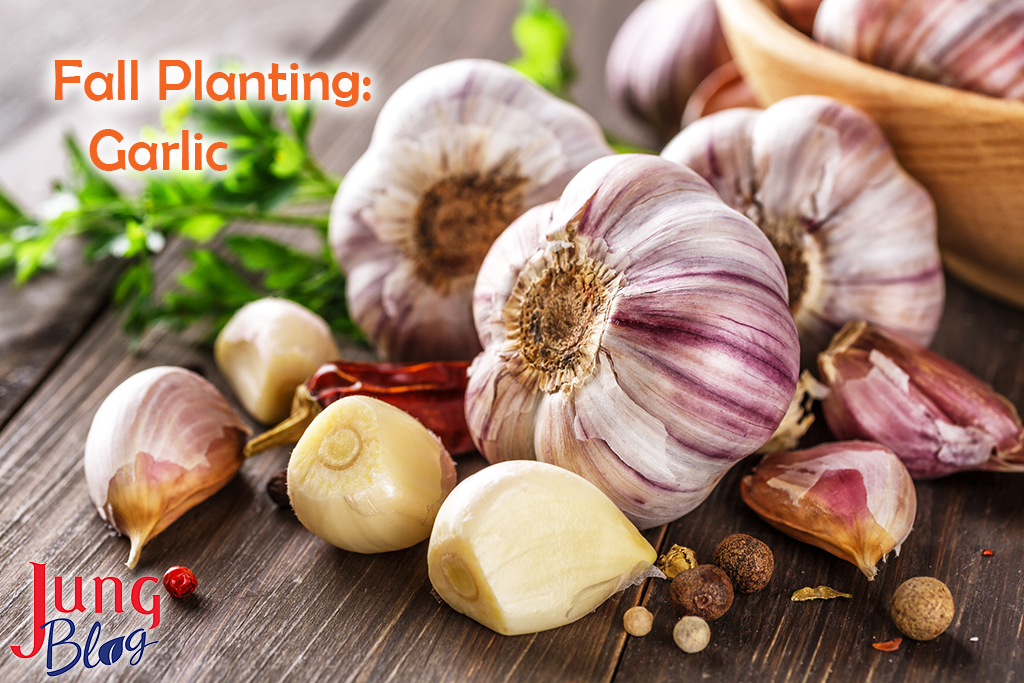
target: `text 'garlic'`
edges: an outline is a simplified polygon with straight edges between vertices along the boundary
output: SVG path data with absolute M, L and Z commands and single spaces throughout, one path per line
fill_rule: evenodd
M 570 179 L 590 161 L 612 153 L 599 126 L 586 112 L 548 93 L 511 68 L 495 62 L 466 59 L 435 66 L 416 75 L 398 89 L 381 109 L 369 148 L 345 176 L 331 209 L 330 242 L 335 255 L 347 276 L 347 293 L 351 314 L 386 360 L 402 361 L 470 360 L 480 349 L 473 324 L 470 300 L 477 271 L 491 243 L 511 222 L 529 208 L 557 197 Z
M 136 374 L 124 381 L 103 401 L 94 418 L 86 441 L 84 463 L 90 495 L 102 518 L 116 530 L 131 539 L 131 549 L 127 566 L 134 569 L 144 545 L 187 511 L 215 493 L 233 478 L 243 462 L 242 453 L 248 429 L 213 385 L 196 373 L 178 367 L 154 367 Z
M 835 332 L 849 320 L 865 319 L 881 327 L 928 344 L 936 332 L 944 303 L 944 283 L 936 237 L 936 215 L 931 196 L 900 167 L 880 128 L 864 113 L 827 97 L 804 96 L 785 99 L 764 110 L 736 109 L 720 112 L 693 123 L 669 143 L 660 156 L 690 167 L 711 183 L 727 204 L 745 214 L 768 236 L 785 266 L 791 307 L 800 336 L 803 365 L 813 368 L 817 354 L 826 347 Z
M 680 518 L 704 500 L 730 466 L 766 442 L 783 419 L 796 385 L 799 357 L 795 326 L 787 306 L 784 269 L 769 241 L 749 220 L 726 206 L 706 182 L 688 169 L 651 155 L 620 155 L 593 162 L 572 181 L 559 201 L 533 209 L 514 223 L 495 243 L 482 266 L 474 294 L 474 311 L 484 352 L 472 363 L 466 397 L 467 424 L 480 452 L 491 462 L 531 458 L 565 467 L 594 483 L 642 529 Z
M 897 553 L 911 531 L 916 513 L 916 491 L 910 475 L 895 454 L 879 444 L 855 441 L 825 444 L 806 450 L 768 454 L 741 483 L 741 494 L 745 503 L 767 522 L 789 536 L 818 547 L 854 564 L 871 580 L 877 575 L 876 564 L 893 550 Z
M 822 406 L 831 431 L 840 439 L 868 439 L 884 445 L 897 454 L 915 479 L 933 478 L 965 470 L 1024 472 L 1024 428 L 1014 404 L 965 369 L 914 342 L 885 334 L 860 320 L 844 327 L 819 359 L 820 373 L 829 390 Z
M 218 368 L 228 380 L 236 396 L 248 413 L 261 423 L 268 424 L 279 422 L 289 416 L 295 390 L 324 363 L 337 359 L 340 355 L 328 324 L 319 316 L 297 303 L 280 298 L 265 298 L 245 305 L 234 314 L 215 341 L 214 355 Z
M 428 538 L 439 507 L 457 482 L 454 462 L 437 437 L 407 413 L 382 401 L 364 396 L 349 396 L 327 406 L 310 424 L 293 450 L 288 465 L 288 493 L 295 514 L 305 527 L 326 542 L 348 551 L 363 553 L 387 552 L 409 547 Z
M 472 475 L 456 487 L 438 512 L 428 550 L 429 578 L 435 590 L 451 607 L 504 636 L 532 633 L 562 626 L 590 613 L 613 594 L 650 576 L 664 576 L 652 566 L 657 552 L 604 494 L 584 479 L 564 469 L 543 463 L 519 461 L 495 464 Z

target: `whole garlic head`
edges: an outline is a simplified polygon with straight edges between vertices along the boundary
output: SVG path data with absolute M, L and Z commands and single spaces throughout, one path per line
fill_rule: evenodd
M 467 424 L 478 448 L 488 460 L 534 459 L 559 465 L 585 477 L 610 497 L 639 528 L 646 528 L 674 520 L 701 503 L 728 468 L 769 439 L 787 411 L 797 379 L 799 352 L 794 324 L 787 305 L 784 271 L 770 243 L 750 221 L 731 209 L 692 171 L 652 155 L 618 155 L 593 162 L 570 183 L 560 200 L 529 211 L 495 242 L 481 269 L 474 294 L 474 311 L 484 352 L 472 363 L 466 397 Z
M 790 304 L 800 335 L 803 364 L 813 368 L 816 356 L 844 323 L 859 318 L 927 345 L 937 330 L 944 300 L 944 283 L 937 243 L 935 207 L 927 191 L 900 167 L 887 141 L 875 122 L 858 110 L 825 97 L 805 96 L 782 100 L 765 110 L 737 109 L 720 112 L 693 123 L 668 144 L 661 156 L 690 167 L 710 182 L 726 203 L 752 219 L 772 241 L 786 269 Z
M 295 389 L 314 373 L 324 363 L 338 359 L 340 355 L 330 328 L 322 318 L 298 303 L 278 298 L 265 298 L 245 305 L 234 314 L 215 341 L 214 356 L 219 370 L 225 375 L 246 411 L 262 424 L 274 424 L 288 417 Z
M 125 380 L 106 397 L 95 415 L 86 440 L 84 463 L 90 496 L 103 520 L 132 541 L 127 567 L 134 568 L 144 545 L 187 511 L 215 493 L 233 478 L 243 462 L 242 452 L 248 430 L 215 387 L 196 373 L 177 367 L 156 367 L 140 372 Z
M 815 19 L 813 33 L 816 40 L 838 51 L 879 67 L 924 80 L 1007 99 L 1024 99 L 1024 0 L 824 0 Z
M 470 301 L 477 270 L 492 242 L 513 220 L 531 207 L 557 197 L 568 181 L 590 161 L 612 153 L 598 124 L 582 110 L 547 93 L 509 67 L 487 60 L 460 60 L 426 69 L 399 88 L 382 108 L 369 148 L 346 175 L 331 209 L 330 240 L 335 255 L 348 276 L 347 295 L 353 317 L 386 359 L 401 361 L 440 360 L 470 360 L 480 349 L 473 325 Z
M 684 110 L 691 95 L 709 74 L 732 59 L 720 25 L 714 0 L 644 0 L 623 24 L 612 43 L 606 65 L 606 83 L 613 100 L 653 126 L 666 137 L 678 132 Z

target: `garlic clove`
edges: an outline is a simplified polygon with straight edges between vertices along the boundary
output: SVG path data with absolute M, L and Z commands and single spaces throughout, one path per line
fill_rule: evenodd
M 421 72 L 399 88 L 380 111 L 370 146 L 345 177 L 332 206 L 329 237 L 333 251 L 346 274 L 349 309 L 385 360 L 470 360 L 481 350 L 472 318 L 471 296 L 478 269 L 491 243 L 513 220 L 532 207 L 556 198 L 571 178 L 587 163 L 611 153 L 599 125 L 586 112 L 548 93 L 511 68 L 493 61 L 464 59 L 440 65 Z
M 936 236 L 936 213 L 929 194 L 901 168 L 879 127 L 861 111 L 825 97 L 803 96 L 781 100 L 764 111 L 734 108 L 696 121 L 672 140 L 661 156 L 694 169 L 716 189 L 727 204 L 749 217 L 771 240 L 786 268 L 790 305 L 799 331 L 803 365 L 810 368 L 837 330 L 849 320 L 863 319 L 885 329 L 928 344 L 937 330 L 944 299 L 944 284 Z
M 708 75 L 732 58 L 719 22 L 714 0 L 645 0 L 630 15 L 619 30 L 610 48 L 606 66 L 606 83 L 613 100 L 667 137 L 678 132 L 684 110 L 691 95 Z
M 195 373 L 176 367 L 155 367 L 138 373 L 124 381 L 103 401 L 92 422 L 86 442 L 84 464 L 90 496 L 104 521 L 132 540 L 127 567 L 135 568 L 144 545 L 187 511 L 215 493 L 234 477 L 243 462 L 242 453 L 248 429 L 213 385 Z
M 548 464 L 516 460 L 487 467 L 459 484 L 441 507 L 432 530 L 428 552 L 429 577 L 435 590 L 451 607 L 504 636 L 532 633 L 565 625 L 593 611 L 611 595 L 649 576 L 664 576 L 652 566 L 657 556 L 652 546 L 601 491 L 576 474 Z
M 965 369 L 915 343 L 885 333 L 860 320 L 845 326 L 818 360 L 822 377 L 830 390 L 822 405 L 831 430 L 839 438 L 860 438 L 873 440 L 893 450 L 902 460 L 914 478 L 933 478 L 964 470 L 1024 471 L 1024 428 L 1014 405 Z
M 295 389 L 323 364 L 340 356 L 336 343 L 328 325 L 321 317 L 297 303 L 279 298 L 264 298 L 244 306 L 235 313 L 214 342 L 214 355 L 218 368 L 228 380 L 238 399 L 248 413 L 262 424 L 278 423 L 289 415 Z
M 820 548 L 854 564 L 872 581 L 877 575 L 876 564 L 894 550 L 896 554 L 911 531 L 916 511 L 916 492 L 910 475 L 899 459 L 885 447 L 872 443 L 852 441 L 826 444 L 806 450 L 774 453 L 765 456 L 750 475 L 741 481 L 741 494 L 745 503 L 767 522 L 787 535 Z
M 330 544 L 351 552 L 370 553 L 394 551 L 412 546 L 428 537 L 439 507 L 457 482 L 454 462 L 437 437 L 412 416 L 382 401 L 364 396 L 349 396 L 328 405 L 310 424 L 293 450 L 288 466 L 288 494 L 297 518 L 307 529 Z

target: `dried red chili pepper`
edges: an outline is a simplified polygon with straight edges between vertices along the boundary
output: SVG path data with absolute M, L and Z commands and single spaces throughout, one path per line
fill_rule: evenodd
M 987 549 L 983 550 L 981 554 L 984 556 L 991 556 L 995 553 L 991 550 Z
M 873 647 L 878 650 L 888 652 L 896 651 L 899 647 L 902 641 L 902 638 L 893 638 L 895 639 L 885 642 L 872 643 Z
M 468 366 L 467 362 L 436 362 L 413 364 L 400 364 L 336 361 L 322 366 L 305 384 L 298 387 L 293 400 L 292 415 L 282 423 L 253 439 L 246 445 L 245 454 L 249 456 L 276 446 L 297 441 L 316 415 L 333 402 L 350 395 L 370 396 L 391 404 L 414 416 L 439 437 L 449 452 L 455 454 L 473 451 L 474 447 L 465 421 L 464 404 Z

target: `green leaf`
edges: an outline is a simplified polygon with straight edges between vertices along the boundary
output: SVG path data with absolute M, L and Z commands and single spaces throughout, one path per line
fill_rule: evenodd
M 224 217 L 215 213 L 205 213 L 189 217 L 177 229 L 178 233 L 185 237 L 197 242 L 202 243 L 207 241 L 216 235 L 226 223 Z
M 120 194 L 113 184 L 109 182 L 84 154 L 73 135 L 65 134 L 65 145 L 68 152 L 75 192 L 82 204 L 92 206 L 120 198 Z
M 521 55 L 508 63 L 552 93 L 562 96 L 566 95 L 575 77 L 575 69 L 570 60 L 571 27 L 559 11 L 542 0 L 525 0 L 521 11 L 514 21 L 511 30 L 513 39 Z
M 281 134 L 276 139 L 276 150 L 273 163 L 270 168 L 273 174 L 281 178 L 291 177 L 297 174 L 305 161 L 305 150 L 298 140 Z
M 299 101 L 289 101 L 286 110 L 289 121 L 293 130 L 299 141 L 305 145 L 311 128 L 315 112 L 314 106 L 310 103 Z
M 31 221 L 0 187 L 0 229 L 10 228 L 14 228 Z

